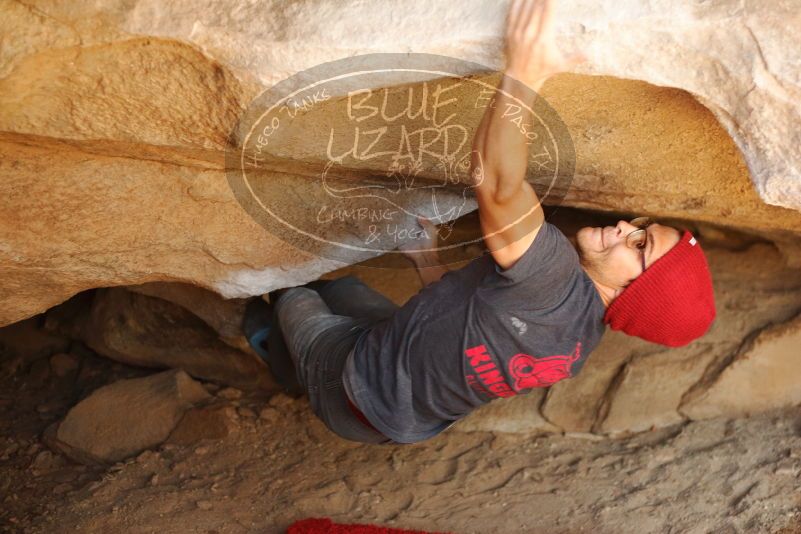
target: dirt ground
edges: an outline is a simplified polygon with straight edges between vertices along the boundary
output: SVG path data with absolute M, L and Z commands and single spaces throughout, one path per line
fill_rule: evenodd
M 44 448 L 37 434 L 69 407 L 70 396 L 57 378 L 34 381 L 30 372 L 5 378 L 2 390 L 2 437 L 0 441 L 0 524 L 4 532 L 187 533 L 281 532 L 296 519 L 324 515 L 340 521 L 380 523 L 389 526 L 468 533 L 479 532 L 801 532 L 801 411 L 793 409 L 735 421 L 716 420 L 690 423 L 621 440 L 566 435 L 528 436 L 460 431 L 457 425 L 431 441 L 414 445 L 376 446 L 351 443 L 334 436 L 311 414 L 306 400 L 283 396 L 218 399 L 236 408 L 232 433 L 220 440 L 207 440 L 188 446 L 166 445 L 105 469 L 79 466 Z M 105 375 L 132 376 L 142 372 L 88 357 L 83 366 Z

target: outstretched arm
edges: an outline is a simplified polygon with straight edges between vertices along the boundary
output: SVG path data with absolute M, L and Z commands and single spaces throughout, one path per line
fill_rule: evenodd
M 437 253 L 434 253 L 429 255 L 424 254 L 413 260 L 415 266 L 423 287 L 425 287 L 441 279 L 444 274 L 448 272 L 447 268 L 441 264 L 439 257 Z
M 523 123 L 534 124 L 530 114 L 524 107 L 532 105 L 538 91 L 546 79 L 555 73 L 566 69 L 572 61 L 565 60 L 553 43 L 553 19 L 552 6 L 550 0 L 513 0 L 507 19 L 506 42 L 507 65 L 494 97 L 487 108 L 474 137 L 471 165 L 476 184 L 476 191 L 483 237 L 486 245 L 498 265 L 505 269 L 511 267 L 526 251 L 534 240 L 544 221 L 544 213 L 535 191 L 526 180 L 528 153 L 527 137 L 511 119 L 521 116 L 510 112 L 522 106 Z M 512 81 L 510 77 L 526 85 L 529 90 Z
M 440 279 L 444 274 L 448 272 L 447 268 L 441 264 L 437 248 L 438 240 L 438 232 L 436 226 L 430 221 L 419 216 L 418 221 L 423 230 L 418 239 L 410 241 L 399 248 L 414 265 L 424 287 Z

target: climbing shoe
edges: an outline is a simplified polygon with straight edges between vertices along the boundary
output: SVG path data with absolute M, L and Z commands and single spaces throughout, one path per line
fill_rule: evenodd
M 250 346 L 268 365 L 273 376 L 286 393 L 292 396 L 300 396 L 303 392 L 302 387 L 298 381 L 294 364 L 279 327 L 273 304 L 266 302 L 262 297 L 257 297 L 250 300 L 246 306 L 242 328 Z M 270 294 L 270 300 L 274 303 L 277 295 Z

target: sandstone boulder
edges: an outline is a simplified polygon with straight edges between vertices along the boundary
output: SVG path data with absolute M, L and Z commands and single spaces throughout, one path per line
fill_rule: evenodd
M 63 353 L 56 353 L 50 359 L 50 368 L 55 375 L 60 378 L 66 377 L 78 371 L 80 366 L 80 362 L 77 357 L 71 354 Z
M 129 291 L 163 299 L 178 305 L 193 313 L 217 332 L 223 342 L 241 351 L 256 355 L 250 346 L 242 331 L 242 323 L 248 299 L 224 299 L 217 293 L 194 285 L 182 283 L 152 282 L 138 285 L 126 286 Z
M 590 355 L 581 372 L 573 378 L 559 382 L 550 387 L 548 394 L 541 408 L 543 416 L 554 425 L 568 432 L 587 433 L 593 429 L 613 380 L 618 374 L 635 349 L 641 346 L 641 341 L 628 337 L 617 332 L 607 332 L 599 346 Z
M 196 315 L 219 334 L 221 338 L 233 338 L 242 335 L 242 325 L 247 299 L 224 299 L 216 293 L 194 285 L 179 283 L 152 282 L 126 287 L 130 291 L 162 299 L 179 305 Z
M 684 417 L 679 413 L 678 408 L 683 395 L 698 382 L 704 371 L 718 352 L 707 343 L 696 343 L 687 347 L 637 356 L 633 358 L 627 363 L 611 386 L 600 412 L 599 421 L 593 429 L 600 433 L 611 434 L 636 432 L 669 426 L 684 421 Z
M 540 413 L 540 405 L 548 390 L 538 389 L 524 395 L 517 396 L 510 399 L 505 399 L 501 402 L 492 402 L 478 409 L 454 425 L 453 430 L 467 432 L 477 431 L 531 434 L 558 431 L 557 427 L 547 422 Z
M 190 408 L 183 416 L 178 424 L 169 436 L 167 442 L 179 445 L 189 445 L 205 439 L 220 439 L 226 437 L 237 428 L 237 416 L 236 411 L 232 406 L 224 404 L 219 404 L 210 406 Z
M 756 187 L 768 203 L 801 210 L 801 162 L 796 150 L 800 113 L 798 99 L 801 70 L 791 51 L 798 48 L 797 28 L 801 15 L 793 4 L 744 5 L 731 0 L 698 4 L 662 2 L 621 4 L 583 0 L 571 0 L 557 5 L 558 36 L 568 50 L 580 49 L 589 57 L 581 72 L 644 80 L 656 85 L 684 88 L 715 113 L 746 156 Z M 271 0 L 264 4 L 243 7 L 232 0 L 212 5 L 195 0 L 184 0 L 165 4 L 152 0 L 101 5 L 41 4 L 36 11 L 15 7 L 6 19 L 18 42 L 0 55 L 0 73 L 7 73 L 37 53 L 117 40 L 124 34 L 156 36 L 193 44 L 240 76 L 270 86 L 298 71 L 333 59 L 380 51 L 411 51 L 441 54 L 478 62 L 493 68 L 503 68 L 501 38 L 508 4 L 476 0 L 434 7 L 422 0 L 404 2 L 402 18 L 384 4 L 365 4 L 356 0 L 319 0 L 301 7 L 284 0 Z M 203 118 L 208 125 L 223 114 L 215 113 Z M 92 24 L 102 17 L 104 25 Z M 88 61 L 82 53 L 78 60 Z
M 266 365 L 258 356 L 242 352 L 220 341 L 216 333 L 199 319 L 185 309 L 161 299 L 131 292 L 123 288 L 108 288 L 98 290 L 92 305 L 90 317 L 83 330 L 82 336 L 88 346 L 98 353 L 126 364 L 162 368 L 180 368 L 195 377 L 248 389 L 269 389 L 275 385 Z
M 693 419 L 702 419 L 721 416 L 733 417 L 744 416 L 776 408 L 801 405 L 801 385 L 799 381 L 801 368 L 801 315 L 788 322 L 767 328 L 752 337 L 733 359 L 707 387 L 694 390 L 684 398 L 680 409 L 683 414 Z
M 100 463 L 113 463 L 137 454 L 161 443 L 169 436 L 187 409 L 210 397 L 202 386 L 180 370 L 172 370 L 142 378 L 122 380 L 98 389 L 71 409 L 55 431 L 54 442 L 62 451 L 78 461 Z
M 66 351 L 69 347 L 70 343 L 67 337 L 51 331 L 42 327 L 41 317 L 34 317 L 0 329 L 0 374 L 13 374 L 16 370 L 53 354 Z

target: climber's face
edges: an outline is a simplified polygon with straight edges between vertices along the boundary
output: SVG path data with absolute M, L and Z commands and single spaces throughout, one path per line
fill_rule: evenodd
M 627 237 L 639 228 L 626 221 L 620 220 L 616 226 L 601 227 L 586 227 L 579 230 L 576 236 L 576 242 L 582 265 L 594 280 L 616 291 L 620 292 L 643 272 L 643 253 L 646 269 L 667 252 L 680 241 L 681 233 L 677 229 L 655 223 L 645 228 L 645 247 L 641 249 L 637 246 L 641 241 Z

